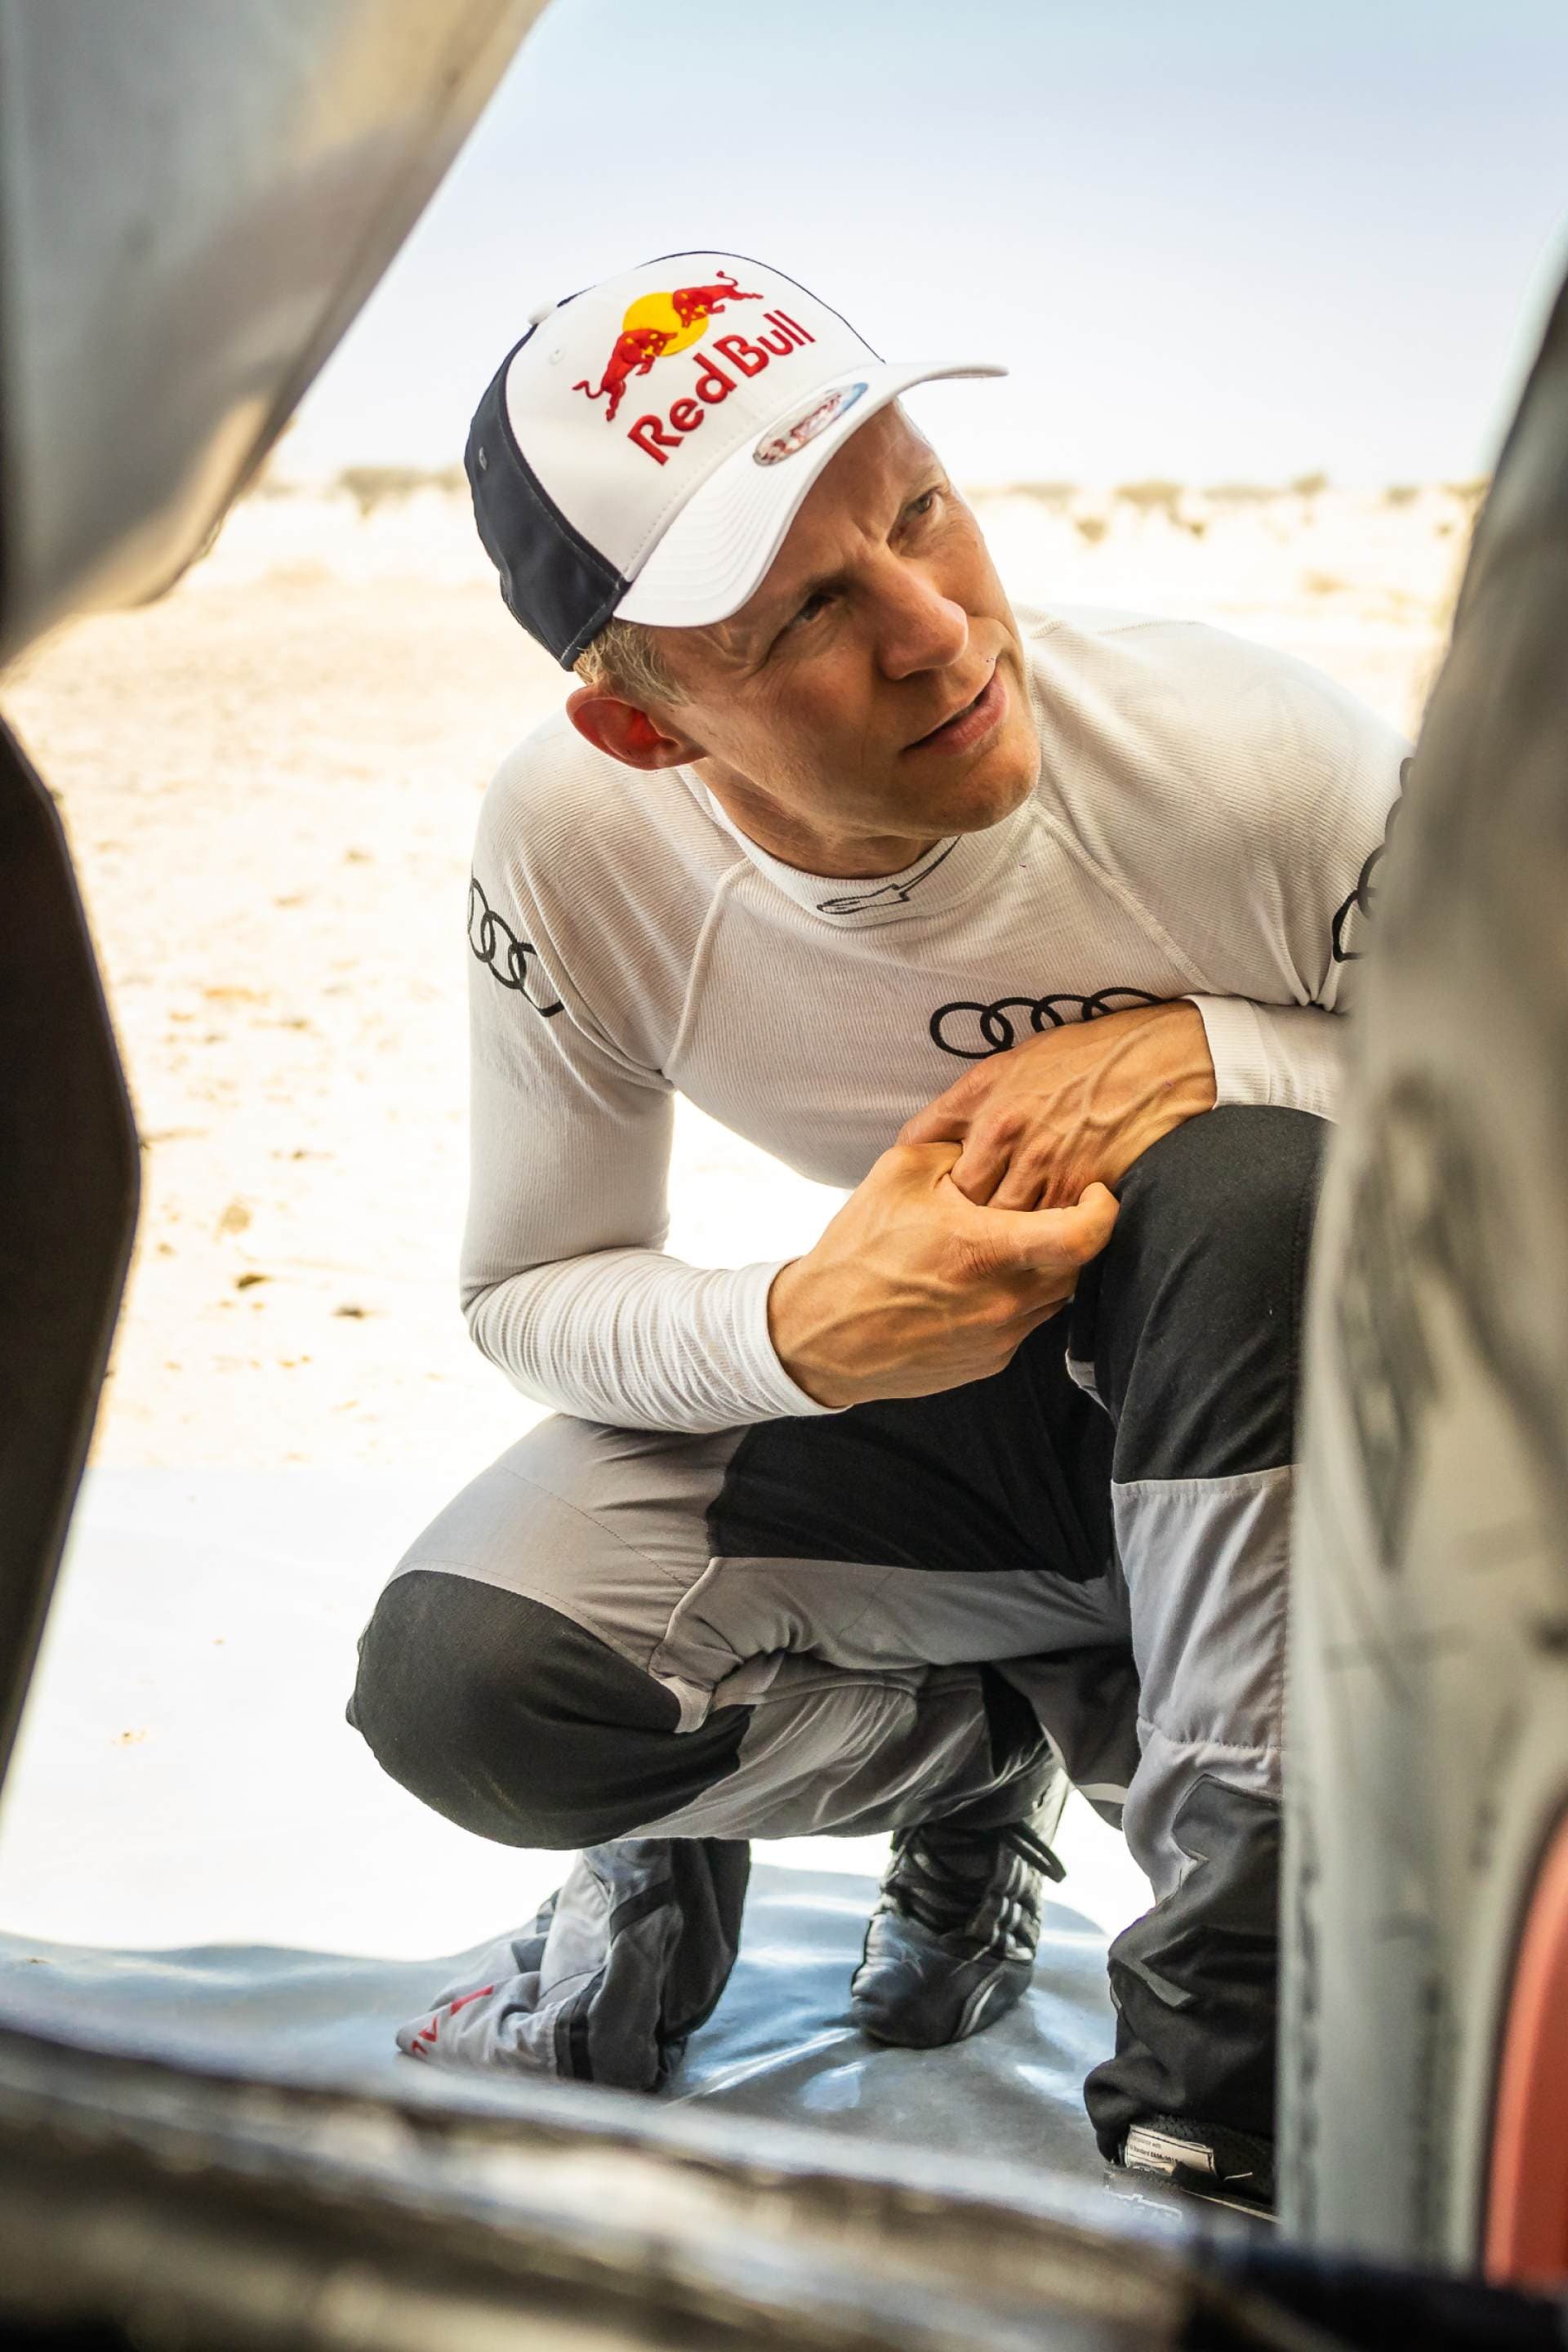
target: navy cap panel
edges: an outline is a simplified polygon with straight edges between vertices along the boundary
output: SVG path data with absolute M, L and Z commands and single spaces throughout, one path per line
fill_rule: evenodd
M 464 456 L 480 540 L 499 572 L 503 599 L 516 620 L 568 669 L 608 620 L 631 583 L 576 531 L 551 498 L 519 449 L 505 406 L 506 375 L 520 343 L 502 363 L 475 414 Z

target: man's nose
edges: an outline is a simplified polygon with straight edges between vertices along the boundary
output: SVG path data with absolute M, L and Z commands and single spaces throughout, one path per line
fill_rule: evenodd
M 879 598 L 879 656 L 885 676 L 897 680 L 921 671 L 947 667 L 964 653 L 970 624 L 964 607 L 944 593 L 939 584 L 915 565 L 897 564 Z

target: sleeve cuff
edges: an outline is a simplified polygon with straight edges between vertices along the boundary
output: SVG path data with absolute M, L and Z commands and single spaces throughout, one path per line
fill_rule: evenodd
M 1216 1104 L 1287 1107 L 1330 1118 L 1335 1116 L 1340 1087 L 1343 1035 L 1340 1017 L 1314 1006 L 1259 1005 L 1243 998 L 1191 996 L 1203 1022 L 1215 1076 Z
M 793 1381 L 781 1361 L 772 1339 L 768 1319 L 768 1302 L 773 1280 L 790 1259 L 746 1266 L 736 1272 L 735 1337 L 759 1409 L 754 1418 L 819 1417 L 842 1410 L 822 1404 Z

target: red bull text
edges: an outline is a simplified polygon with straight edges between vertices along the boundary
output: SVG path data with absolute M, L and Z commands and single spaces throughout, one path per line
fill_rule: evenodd
M 686 436 L 701 426 L 707 408 L 721 404 L 739 381 L 761 375 L 775 357 L 782 358 L 816 339 L 784 311 L 764 312 L 754 339 L 733 333 L 716 338 L 710 346 L 691 353 L 697 373 L 688 395 L 675 399 L 664 415 L 644 415 L 627 428 L 627 437 L 662 466 Z

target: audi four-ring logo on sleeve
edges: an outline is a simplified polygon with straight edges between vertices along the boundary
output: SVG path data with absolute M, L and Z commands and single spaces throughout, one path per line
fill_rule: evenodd
M 477 877 L 470 877 L 468 903 L 468 936 L 471 951 L 503 988 L 521 994 L 532 1009 L 545 1019 L 563 1010 L 561 1001 L 542 1002 L 530 989 L 528 959 L 539 955 L 532 943 L 520 940 L 500 914 L 490 908 Z
M 1340 963 L 1360 960 L 1364 950 L 1346 946 L 1346 929 L 1352 913 L 1370 918 L 1375 905 L 1377 871 L 1385 855 L 1396 820 L 1403 806 L 1403 795 L 1413 761 L 1406 757 L 1400 768 L 1400 793 L 1389 809 L 1383 840 L 1371 853 L 1362 866 L 1355 887 L 1336 911 L 1331 924 L 1331 945 L 1332 960 Z

